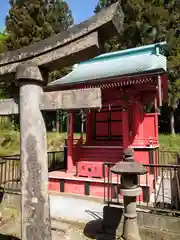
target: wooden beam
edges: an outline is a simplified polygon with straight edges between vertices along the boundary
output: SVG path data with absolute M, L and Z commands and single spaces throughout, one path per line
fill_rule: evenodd
M 85 89 L 71 90 L 63 91 L 47 92 L 42 94 L 40 101 L 40 109 L 43 110 L 56 110 L 60 109 L 65 110 L 86 109 L 95 108 L 100 108 L 102 107 L 101 94 L 101 89 L 97 88 L 91 88 L 89 89 Z M 13 99 L 2 99 L 4 100 L 0 100 L 0 114 L 1 116 L 6 115 L 14 115 L 19 113 L 19 103 L 17 100 Z

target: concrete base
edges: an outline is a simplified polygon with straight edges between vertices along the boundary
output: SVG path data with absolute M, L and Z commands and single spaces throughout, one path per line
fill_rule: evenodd
M 104 206 L 101 200 L 95 200 L 89 197 L 68 196 L 64 194 L 57 194 L 50 193 L 50 204 L 51 210 L 52 226 L 54 230 L 65 231 L 69 231 L 73 237 L 73 231 L 75 231 L 77 235 L 83 236 L 83 230 L 88 222 L 93 221 L 101 222 L 104 217 L 103 214 L 103 208 Z M 180 240 L 180 218 L 175 217 L 171 217 L 155 214 L 144 212 L 138 212 L 137 220 L 139 228 L 140 235 L 143 240 L 157 240 L 161 239 L 166 240 Z M 2 203 L 4 208 L 8 208 L 18 209 L 15 211 L 20 212 L 20 195 L 13 195 L 5 194 Z M 118 211 L 114 211 L 114 209 L 108 208 L 107 212 L 108 216 L 106 219 L 115 219 L 115 212 L 117 212 L 117 217 L 120 215 Z M 121 220 L 116 232 L 117 237 L 120 237 L 122 233 L 122 228 L 124 220 L 122 215 Z M 70 240 L 74 240 L 73 238 L 69 238 Z M 70 230 L 66 230 L 67 227 Z M 82 229 L 77 231 L 76 229 Z M 18 215 L 16 213 L 15 217 Z M 114 216 L 111 218 L 110 216 Z

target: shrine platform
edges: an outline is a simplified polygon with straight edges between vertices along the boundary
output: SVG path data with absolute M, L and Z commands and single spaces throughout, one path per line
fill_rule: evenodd
M 52 191 L 76 195 L 87 196 L 99 198 L 106 200 L 108 197 L 112 199 L 117 198 L 116 201 L 121 201 L 123 196 L 114 192 L 118 190 L 116 189 L 120 189 L 120 175 L 118 178 L 115 174 L 110 180 L 107 175 L 105 178 L 82 177 L 77 176 L 76 173 L 68 173 L 64 171 L 55 171 L 49 173 L 49 190 Z M 142 193 L 137 199 L 137 201 L 142 202 L 144 202 L 146 198 L 147 200 L 147 195 L 149 196 L 148 199 L 153 193 L 153 181 L 154 179 L 153 175 L 150 174 L 146 175 L 140 176 L 139 180 L 139 184 L 142 189 Z M 111 191 L 112 192 L 108 193 L 108 187 L 110 183 L 111 185 Z

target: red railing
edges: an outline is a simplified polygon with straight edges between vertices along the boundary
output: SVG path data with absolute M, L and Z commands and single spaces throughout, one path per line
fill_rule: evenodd
M 158 145 L 158 140 L 154 137 L 150 138 L 152 137 L 148 138 L 138 138 L 133 140 L 132 146 L 151 146 Z

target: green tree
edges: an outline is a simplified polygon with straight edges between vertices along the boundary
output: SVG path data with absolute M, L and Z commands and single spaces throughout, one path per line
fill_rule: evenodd
M 66 2 L 62 0 L 10 0 L 11 7 L 9 11 L 9 15 L 6 18 L 6 30 L 9 36 L 7 40 L 7 46 L 9 50 L 17 49 L 19 48 L 44 39 L 55 34 L 67 29 L 69 26 L 73 24 L 73 18 L 70 10 Z
M 74 23 L 72 15 L 70 10 L 65 0 L 10 0 L 10 8 L 8 16 L 6 18 L 6 30 L 8 37 L 6 40 L 6 46 L 7 50 L 15 50 L 28 45 L 32 43 L 37 42 L 46 38 L 52 36 L 65 30 L 69 27 Z M 64 70 L 54 72 L 49 74 L 49 81 L 53 80 L 58 77 L 62 76 L 67 73 L 67 69 L 62 69 Z M 8 97 L 12 97 L 13 93 L 13 88 L 17 94 L 16 87 L 10 85 L 6 86 L 6 92 L 8 92 Z
M 6 46 L 5 43 L 8 37 L 8 34 L 7 36 L 5 29 L 4 31 L 0 33 L 0 53 L 4 52 L 6 50 Z M 7 94 L 7 85 L 9 84 L 5 83 L 4 83 L 0 81 L 0 98 L 5 98 Z
M 176 51 L 173 56 L 169 56 L 170 62 L 169 60 L 170 67 L 169 65 L 168 78 L 169 82 L 168 87 L 169 92 L 168 105 L 170 116 L 170 124 L 171 134 L 175 134 L 174 123 L 175 122 L 174 117 L 174 113 L 178 105 L 180 98 L 180 63 L 180 40 L 179 43 L 177 46 Z
M 124 30 L 119 38 L 113 38 L 105 44 L 105 50 L 110 51 L 132 47 L 136 47 L 140 45 L 144 45 L 161 41 L 167 40 L 168 44 L 167 50 L 168 64 L 169 100 L 170 120 L 171 134 L 175 133 L 174 126 L 174 112 L 178 104 L 180 97 L 179 93 L 180 91 L 180 66 L 179 62 L 180 54 L 180 3 L 175 0 L 168 0 L 170 1 L 162 0 L 122 0 L 121 4 L 125 17 L 124 26 Z M 118 0 L 100 0 L 95 10 L 95 13 L 99 11 L 103 8 L 110 6 L 113 2 L 118 2 Z
M 3 31 L 1 34 L 0 32 L 0 53 L 4 51 L 5 49 L 5 43 L 8 37 L 6 34 L 5 35 Z
M 11 8 L 10 8 L 8 16 L 6 18 L 6 30 L 8 37 L 6 40 L 6 44 L 7 50 L 14 50 L 30 44 L 47 38 L 63 31 L 70 27 L 74 22 L 71 12 L 66 1 L 62 0 L 9 0 Z M 18 94 L 18 89 L 11 83 L 5 83 L 2 85 L 3 93 L 5 93 L 6 97 L 12 97 Z M 55 71 L 49 74 L 49 81 L 53 80 L 64 75 L 68 72 L 68 67 L 59 71 Z

